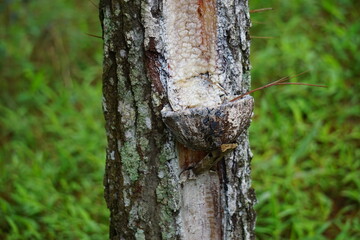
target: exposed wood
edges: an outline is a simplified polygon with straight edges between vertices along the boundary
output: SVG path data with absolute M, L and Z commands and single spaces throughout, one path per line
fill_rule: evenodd
M 217 164 L 222 160 L 224 156 L 234 150 L 237 146 L 237 144 L 222 144 L 220 148 L 210 152 L 193 166 L 191 170 L 195 175 L 199 175 L 207 171 L 214 170 L 216 170 Z
M 177 143 L 178 136 L 164 124 L 161 111 L 182 113 L 190 109 L 223 109 L 229 100 L 249 90 L 250 82 L 250 65 L 249 61 L 250 39 L 249 33 L 250 21 L 247 1 L 186 0 L 182 1 L 168 0 L 150 0 L 120 1 L 101 0 L 99 7 L 104 40 L 103 103 L 108 143 L 104 181 L 106 202 L 110 212 L 110 239 L 187 239 L 191 240 L 204 239 L 254 239 L 255 215 L 253 207 L 256 200 L 251 186 L 250 173 L 251 153 L 246 129 L 249 124 L 252 110 L 252 98 L 246 98 L 240 105 L 246 103 L 246 122 L 238 122 L 236 126 L 244 126 L 229 140 L 215 140 L 227 139 L 220 134 L 201 148 L 197 140 L 192 144 L 185 140 L 187 147 Z M 197 165 L 213 150 L 220 151 L 218 157 L 203 165 Z M 219 146 L 236 142 L 237 147 L 222 153 Z
M 180 214 L 183 224 L 183 233 L 182 238 L 190 240 L 195 239 L 201 240 L 202 239 L 217 240 L 222 239 L 222 222 L 221 214 L 222 210 L 220 204 L 220 190 L 221 192 L 219 176 L 215 171 L 208 171 L 196 176 L 188 175 L 186 179 L 182 181 L 181 195 L 182 197 Z
M 169 77 L 167 83 L 167 92 L 169 101 L 173 110 L 176 111 L 183 110 L 189 107 L 204 107 L 217 105 L 221 104 L 221 90 L 217 86 L 219 81 L 217 71 L 218 62 L 219 58 L 217 50 L 217 27 L 216 0 L 184 0 L 180 1 L 176 0 L 168 0 L 164 2 L 164 25 L 166 38 L 164 38 L 165 44 L 166 57 L 168 62 Z
M 199 162 L 208 154 L 206 151 L 196 150 L 191 149 L 178 142 L 177 143 L 177 149 L 179 161 L 179 166 L 181 170 L 182 173 L 183 171 L 193 167 Z

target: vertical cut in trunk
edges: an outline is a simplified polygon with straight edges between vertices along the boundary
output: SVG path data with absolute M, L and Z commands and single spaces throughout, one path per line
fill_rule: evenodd
M 102 24 L 104 41 L 104 106 L 108 143 L 105 175 L 104 180 L 106 201 L 111 213 L 110 226 L 110 239 L 182 239 L 186 240 L 209 239 L 254 239 L 255 214 L 253 207 L 256 200 L 250 185 L 250 167 L 251 153 L 246 129 L 249 125 L 254 100 L 249 96 L 232 103 L 228 101 L 249 89 L 250 81 L 249 47 L 250 43 L 248 31 L 250 24 L 247 0 L 150 0 L 120 1 L 100 0 L 100 19 Z
M 216 4 L 214 0 L 186 0 L 182 1 L 174 0 L 164 1 L 164 11 L 166 42 L 166 52 L 170 77 L 168 81 L 168 96 L 171 106 L 174 111 L 201 106 L 211 106 L 218 105 L 222 102 L 220 97 L 224 93 L 218 84 L 219 80 L 217 65 L 218 57 L 216 43 L 217 45 L 216 10 Z
M 222 186 L 225 179 L 221 179 L 224 169 L 217 165 L 211 166 L 196 175 L 190 170 L 204 159 L 204 155 L 212 151 L 220 151 L 221 144 L 227 144 L 235 141 L 238 136 L 248 127 L 252 111 L 252 98 L 247 98 L 249 104 L 245 104 L 247 115 L 241 108 L 236 108 L 231 114 L 219 106 L 229 101 L 228 97 L 233 97 L 223 87 L 226 76 L 224 71 L 221 45 L 223 40 L 217 36 L 222 29 L 218 27 L 220 21 L 215 0 L 190 0 L 182 1 L 170 0 L 164 2 L 164 11 L 166 54 L 168 65 L 169 77 L 167 83 L 167 93 L 171 109 L 162 110 L 165 123 L 185 146 L 178 144 L 179 163 L 182 173 L 180 217 L 183 223 L 183 239 L 221 239 L 224 234 L 224 229 L 222 224 L 226 207 L 221 205 Z M 240 118 L 245 120 L 237 122 Z M 226 104 L 227 108 L 233 107 Z M 192 136 L 192 141 L 187 140 Z M 204 141 L 209 143 L 202 145 Z M 203 151 L 195 151 L 199 148 Z M 210 114 L 215 111 L 214 115 Z

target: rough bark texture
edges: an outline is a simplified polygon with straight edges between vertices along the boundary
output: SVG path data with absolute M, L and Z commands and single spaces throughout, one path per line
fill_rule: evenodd
M 206 151 L 210 151 L 220 147 L 221 145 L 236 141 L 237 137 L 249 127 L 253 109 L 253 97 L 247 96 L 237 101 L 225 103 L 219 106 L 214 107 L 192 108 L 180 111 L 170 111 L 167 107 L 162 110 L 163 120 L 169 129 L 176 137 L 176 139 L 189 148 Z
M 168 98 L 169 82 L 175 79 L 169 69 L 169 62 L 177 60 L 168 59 L 169 44 L 166 33 L 164 15 L 164 6 L 174 1 L 160 0 L 100 0 L 100 17 L 104 37 L 103 105 L 108 143 L 104 181 L 106 202 L 110 212 L 110 239 L 197 239 L 192 237 L 202 231 L 206 239 L 254 239 L 255 215 L 253 208 L 255 201 L 254 193 L 250 186 L 250 165 L 251 155 L 247 132 L 242 132 L 236 141 L 239 146 L 225 156 L 216 166 L 194 177 L 188 172 L 181 174 L 185 170 L 195 161 L 199 161 L 209 153 L 179 147 L 173 136 L 162 121 L 161 110 L 170 103 Z M 228 97 L 235 96 L 248 91 L 250 83 L 249 65 L 249 36 L 248 31 L 250 24 L 247 1 L 226 0 L 222 1 L 196 0 L 197 4 L 206 8 L 216 9 L 216 54 L 216 69 L 211 72 L 198 72 L 200 82 L 207 77 L 226 90 Z M 198 212 L 198 218 L 188 224 L 188 212 L 197 207 L 191 203 L 199 203 L 204 200 L 206 212 Z M 203 24 L 206 39 L 211 38 L 208 28 L 213 28 L 214 21 L 202 12 L 197 12 L 207 24 Z M 206 222 L 208 229 L 192 230 L 189 226 L 199 227 L 198 222 Z M 194 189 L 200 189 L 198 195 L 191 195 Z M 215 51 L 210 45 L 208 53 Z

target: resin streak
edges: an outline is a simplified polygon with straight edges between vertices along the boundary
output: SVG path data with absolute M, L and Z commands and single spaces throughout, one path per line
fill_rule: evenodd
M 182 110 L 188 108 L 214 106 L 222 104 L 221 96 L 225 94 L 219 84 L 219 75 L 217 67 L 218 63 L 217 44 L 217 14 L 215 1 L 211 0 L 168 0 L 164 2 L 164 11 L 166 38 L 166 52 L 168 63 L 169 78 L 167 87 L 169 100 L 174 111 Z

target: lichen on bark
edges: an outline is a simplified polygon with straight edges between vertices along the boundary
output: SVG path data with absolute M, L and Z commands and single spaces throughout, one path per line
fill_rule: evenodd
M 183 237 L 185 227 L 180 215 L 182 202 L 179 159 L 174 138 L 162 121 L 160 110 L 169 103 L 167 91 L 170 77 L 166 52 L 166 41 L 164 13 L 165 0 L 118 0 L 100 0 L 100 20 L 102 25 L 104 42 L 103 105 L 108 143 L 104 181 L 106 202 L 110 212 L 110 239 L 179 239 Z M 250 186 L 250 161 L 251 157 L 247 135 L 243 133 L 237 141 L 240 147 L 218 164 L 215 175 L 221 183 L 220 196 L 222 224 L 221 235 L 223 239 L 253 239 L 254 222 L 255 222 L 253 206 L 255 199 Z M 248 90 L 250 78 L 249 49 L 249 19 L 247 1 L 233 0 L 217 1 L 216 6 L 217 41 L 216 46 L 220 55 L 215 59 L 222 74 L 220 80 L 230 95 L 237 95 Z

